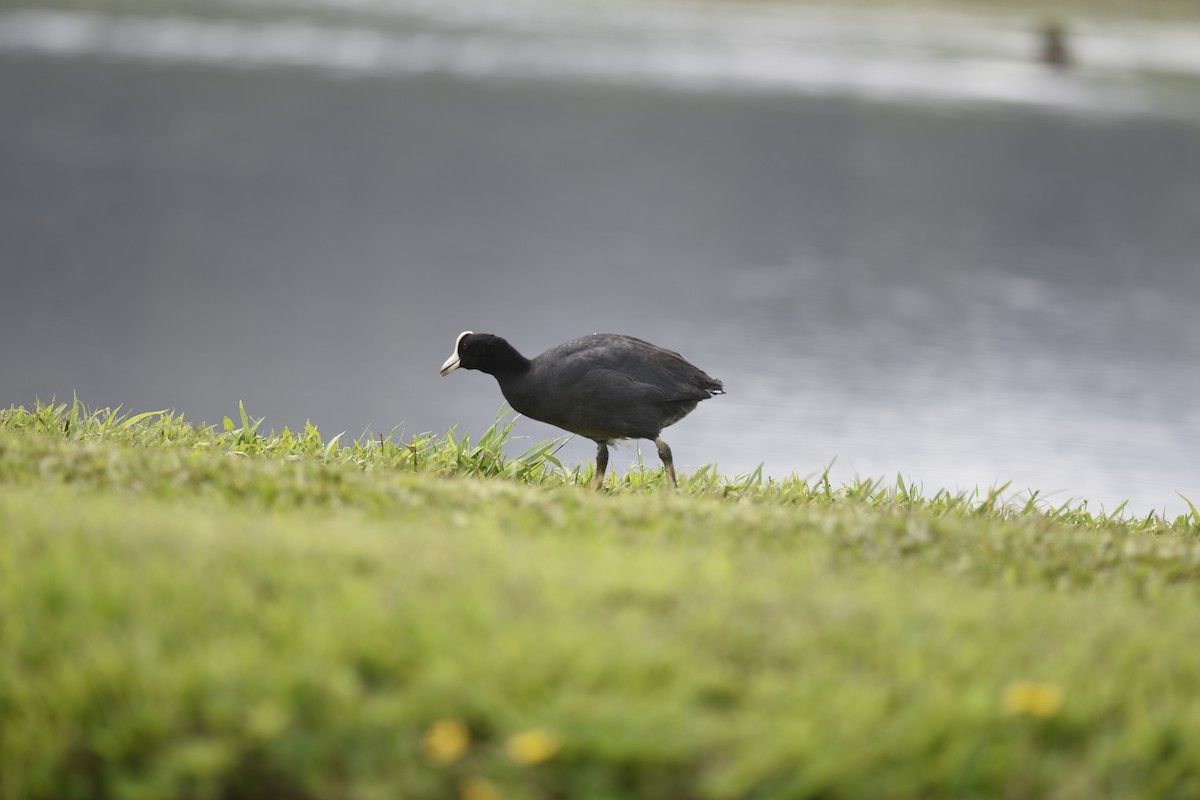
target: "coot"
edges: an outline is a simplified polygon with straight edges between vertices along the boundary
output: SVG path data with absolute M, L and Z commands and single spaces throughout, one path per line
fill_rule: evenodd
M 442 377 L 461 367 L 494 375 L 507 402 L 519 413 L 590 439 L 597 443 L 595 487 L 602 487 L 608 460 L 608 444 L 616 440 L 640 438 L 654 440 L 671 483 L 677 487 L 671 451 L 660 435 L 662 429 L 682 419 L 701 401 L 724 392 L 723 384 L 687 361 L 679 354 L 627 335 L 595 334 L 574 339 L 550 349 L 531 360 L 523 356 L 507 340 L 494 335 L 465 331 L 458 336 L 453 352 L 439 371 Z

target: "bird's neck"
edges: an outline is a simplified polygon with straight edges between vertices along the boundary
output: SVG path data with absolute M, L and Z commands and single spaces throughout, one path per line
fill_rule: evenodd
M 499 342 L 489 355 L 489 363 L 484 371 L 489 373 L 501 380 L 508 378 L 516 378 L 529 372 L 532 362 L 515 349 L 509 342 Z

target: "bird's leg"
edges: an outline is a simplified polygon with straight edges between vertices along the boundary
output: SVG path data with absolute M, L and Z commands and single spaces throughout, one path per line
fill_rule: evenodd
M 655 441 L 660 459 L 662 460 L 666 473 L 674 488 L 678 489 L 678 486 L 674 469 L 672 453 L 667 443 L 661 438 L 657 438 Z
M 598 490 L 603 486 L 609 455 L 607 444 L 606 442 L 597 442 L 596 469 L 596 473 L 593 487 Z

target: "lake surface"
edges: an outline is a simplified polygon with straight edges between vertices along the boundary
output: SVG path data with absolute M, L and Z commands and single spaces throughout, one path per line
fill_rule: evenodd
M 325 434 L 486 428 L 503 402 L 492 378 L 476 373 L 436 374 L 461 329 L 500 333 L 529 355 L 584 332 L 624 331 L 681 351 L 729 389 L 665 433 L 683 470 L 715 461 L 723 473 L 816 474 L 836 458 L 834 478 L 904 476 L 928 487 L 1038 489 L 1055 501 L 1088 497 L 1093 508 L 1183 511 L 1177 492 L 1200 499 L 1200 112 L 1195 95 L 1085 75 L 1039 76 L 1022 66 L 1013 88 L 906 92 L 802 81 L 778 63 L 760 80 L 723 80 L 721 68 L 702 65 L 711 79 L 679 80 L 680 66 L 570 70 L 527 54 L 521 68 L 442 55 L 434 64 L 389 56 L 386 43 L 330 66 L 318 25 L 305 21 L 315 45 L 275 44 L 289 58 L 239 59 L 244 24 L 205 21 L 188 36 L 158 20 L 140 20 L 142 40 L 98 17 L 27 15 L 0 19 L 0 406 L 78 394 L 88 405 L 178 409 L 199 422 L 236 414 L 238 399 L 275 429 L 314 421 Z M 560 453 L 570 464 L 591 458 L 593 445 L 575 439 Z M 557 432 L 525 419 L 517 431 L 537 440 Z M 637 458 L 632 444 L 614 454 L 615 467 Z M 176 30 L 171 48 L 144 31 Z

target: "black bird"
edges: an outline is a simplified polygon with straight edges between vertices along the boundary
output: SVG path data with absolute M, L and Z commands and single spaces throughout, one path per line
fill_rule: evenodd
M 453 352 L 439 371 L 442 377 L 461 367 L 494 375 L 507 402 L 521 414 L 593 440 L 597 443 L 595 488 L 602 487 L 608 461 L 608 444 L 618 439 L 653 439 L 672 484 L 677 487 L 671 450 L 660 436 L 662 429 L 682 419 L 701 401 L 724 392 L 723 384 L 672 351 L 623 334 L 595 334 L 574 339 L 550 349 L 531 360 L 523 356 L 505 338 L 466 330 L 458 336 Z

